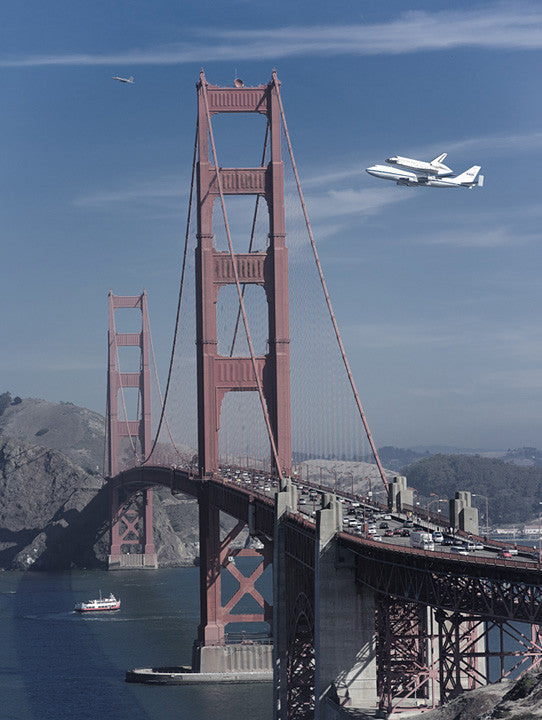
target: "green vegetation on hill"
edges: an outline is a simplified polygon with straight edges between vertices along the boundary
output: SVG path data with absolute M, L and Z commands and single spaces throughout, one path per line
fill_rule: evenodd
M 542 467 L 521 467 L 501 460 L 484 458 L 476 455 L 450 455 L 439 454 L 421 460 L 402 469 L 401 473 L 407 476 L 409 486 L 416 488 L 423 496 L 428 496 L 432 491 L 444 499 L 453 497 L 456 491 L 465 490 L 487 496 L 489 503 L 489 518 L 491 524 L 504 524 L 525 522 L 538 516 L 539 502 L 542 498 Z M 483 510 L 485 499 L 475 505 Z
M 399 448 L 392 446 L 385 446 L 378 449 L 378 453 L 380 460 L 385 467 L 397 471 L 404 466 L 412 463 L 423 457 L 430 453 L 423 454 L 410 449 Z

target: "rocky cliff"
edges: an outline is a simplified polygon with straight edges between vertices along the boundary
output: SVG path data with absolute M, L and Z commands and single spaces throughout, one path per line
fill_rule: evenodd
M 26 399 L 8 407 L 0 417 L 0 569 L 63 569 L 71 567 L 97 567 L 106 565 L 109 539 L 107 491 L 103 488 L 104 418 L 98 414 L 68 403 L 56 404 L 40 400 Z M 198 520 L 196 503 L 192 498 L 174 497 L 165 489 L 155 490 L 154 516 L 155 538 L 159 563 L 161 567 L 192 564 L 198 553 Z
M 508 680 L 462 693 L 455 699 L 443 706 L 432 711 L 410 716 L 410 720 L 536 720 L 542 717 L 542 669 L 536 668 L 524 674 L 519 680 Z

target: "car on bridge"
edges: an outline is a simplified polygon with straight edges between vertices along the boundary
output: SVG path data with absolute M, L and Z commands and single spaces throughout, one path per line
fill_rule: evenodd
M 450 552 L 456 554 L 464 555 L 468 555 L 469 553 L 468 549 L 463 545 L 465 544 L 453 544 L 450 548 Z

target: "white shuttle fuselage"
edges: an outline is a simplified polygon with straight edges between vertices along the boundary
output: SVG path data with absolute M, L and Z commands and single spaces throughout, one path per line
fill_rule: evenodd
M 387 159 L 386 162 L 401 168 L 418 173 L 427 174 L 439 177 L 453 175 L 453 171 L 448 166 L 444 165 L 442 161 L 447 157 L 447 153 L 443 153 L 430 162 L 422 161 L 410 158 L 399 156 L 395 156 Z

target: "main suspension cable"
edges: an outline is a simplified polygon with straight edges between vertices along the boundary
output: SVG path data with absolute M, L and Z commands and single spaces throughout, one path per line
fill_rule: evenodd
M 180 321 L 180 316 L 186 267 L 187 253 L 191 221 L 191 215 L 197 153 L 198 127 L 198 123 L 196 123 L 196 132 L 195 137 L 189 199 L 184 248 L 181 275 L 176 317 L 169 368 L 166 387 L 164 395 L 164 400 L 162 404 L 161 413 L 157 431 L 150 451 L 144 459 L 142 464 L 147 463 L 154 451 L 157 444 L 165 414 L 165 410 L 169 393 L 173 369 L 174 359 Z
M 342 358 L 359 413 L 377 465 L 381 479 L 387 492 L 389 493 L 389 486 L 370 431 L 349 364 L 333 309 L 322 269 L 307 212 L 300 181 L 296 166 L 280 93 L 279 85 L 275 70 L 273 73 L 273 82 L 277 95 L 280 112 L 295 179 L 304 217 L 320 280 L 331 320 Z
M 232 265 L 244 327 L 249 348 L 252 367 L 267 430 L 277 473 L 280 480 L 284 481 L 280 460 L 272 430 L 263 392 L 261 381 L 258 373 L 253 345 L 248 323 L 239 277 L 236 259 L 233 247 L 226 209 L 216 150 L 212 128 L 207 95 L 206 82 L 202 82 L 202 88 L 207 122 L 209 130 L 209 137 L 211 142 L 217 185 L 219 193 Z

